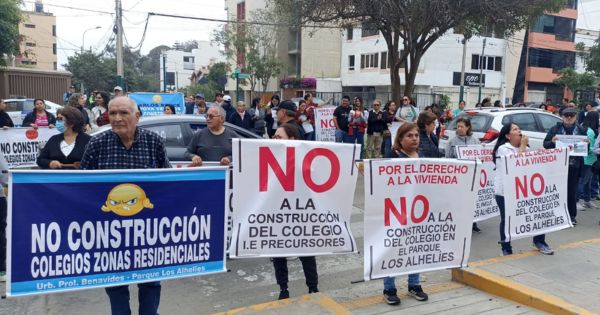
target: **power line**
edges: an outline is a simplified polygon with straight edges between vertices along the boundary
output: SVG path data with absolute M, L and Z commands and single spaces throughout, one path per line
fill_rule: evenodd
M 112 15 L 115 12 L 112 12 L 97 10 L 92 9 L 80 8 L 69 6 L 53 4 L 50 4 L 46 3 L 43 5 L 48 6 L 62 8 L 75 10 L 91 12 L 106 14 Z M 23 2 L 30 3 L 36 3 L 33 1 L 25 1 Z

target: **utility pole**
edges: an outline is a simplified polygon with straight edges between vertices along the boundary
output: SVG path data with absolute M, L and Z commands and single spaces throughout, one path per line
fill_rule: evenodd
M 116 37 L 117 41 L 116 45 L 117 77 L 117 85 L 122 86 L 126 92 L 127 90 L 124 83 L 124 77 L 123 54 L 123 36 L 122 15 L 122 11 L 121 0 L 116 0 L 116 26 L 117 32 Z
M 479 67 L 480 67 L 479 85 L 479 89 L 478 102 L 481 103 L 482 86 L 483 82 L 483 78 L 482 74 L 483 70 L 483 61 L 485 60 L 484 53 L 485 55 L 485 50 L 487 39 L 488 38 L 484 38 L 483 41 L 482 53 L 480 57 Z
M 466 45 L 467 41 L 466 37 L 463 37 L 462 44 L 463 42 L 463 48 L 462 67 L 460 81 L 460 85 L 459 102 L 463 100 L 464 100 L 464 89 L 465 73 L 466 61 L 467 47 Z

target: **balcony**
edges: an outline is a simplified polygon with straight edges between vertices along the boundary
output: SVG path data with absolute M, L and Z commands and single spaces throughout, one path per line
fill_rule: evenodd
M 551 83 L 558 77 L 558 73 L 551 68 L 533 67 L 526 67 L 526 81 L 528 82 Z
M 575 42 L 557 40 L 555 34 L 548 34 L 544 33 L 530 32 L 529 37 L 529 46 L 532 48 L 536 48 L 540 47 L 541 48 L 557 50 L 575 52 Z

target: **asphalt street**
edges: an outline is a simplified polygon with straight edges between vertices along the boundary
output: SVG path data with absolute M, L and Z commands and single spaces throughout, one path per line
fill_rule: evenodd
M 228 273 L 181 279 L 177 280 L 164 281 L 160 309 L 161 314 L 207 314 L 225 311 L 245 306 L 277 300 L 279 290 L 276 284 L 272 265 L 268 258 L 248 259 L 228 260 L 227 265 L 230 270 Z M 320 290 L 340 302 L 346 302 L 361 298 L 381 294 L 382 281 L 361 282 L 363 271 L 362 254 L 351 254 L 317 257 Z M 107 314 L 109 310 L 109 302 L 103 289 L 81 291 L 5 299 L 0 301 L 0 314 Z M 547 235 L 547 242 L 553 246 L 599 237 L 600 201 L 597 210 L 579 211 L 577 227 Z M 472 243 L 470 261 L 476 261 L 500 256 L 498 241 L 498 217 L 479 223 L 482 233 L 474 233 Z M 364 204 L 363 179 L 360 175 L 354 198 L 354 204 L 351 227 L 360 249 L 363 244 L 363 230 L 362 217 Z M 289 279 L 290 294 L 293 297 L 308 293 L 299 259 L 291 259 L 288 264 L 290 270 Z M 447 282 L 451 280 L 450 270 L 445 270 L 422 274 L 422 284 L 426 285 Z M 515 253 L 532 250 L 531 239 L 513 241 L 513 246 Z M 137 289 L 132 285 L 132 306 L 137 314 Z M 406 288 L 406 278 L 401 276 L 396 282 L 400 291 Z M 5 291 L 4 284 L 0 284 L 0 290 Z

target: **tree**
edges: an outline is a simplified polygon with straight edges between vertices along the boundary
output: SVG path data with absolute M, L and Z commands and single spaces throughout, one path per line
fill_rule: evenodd
M 2 0 L 0 3 L 0 66 L 6 66 L 6 59 L 2 57 L 5 55 L 10 56 L 15 55 L 19 53 L 19 42 L 21 37 L 18 29 L 18 25 L 22 18 L 21 9 L 20 11 L 21 0 Z
M 90 52 L 85 52 L 83 53 L 68 57 L 67 64 L 64 65 L 66 70 L 71 72 L 73 75 L 72 79 L 74 84 L 78 84 L 83 83 L 86 88 L 110 91 L 114 86 L 116 67 L 116 63 L 109 58 L 103 57 Z
M 208 74 L 207 79 L 211 82 L 213 82 L 215 86 L 219 91 L 223 91 L 227 82 L 227 73 L 229 68 L 228 64 L 223 62 L 219 62 L 212 65 Z
M 572 68 L 565 68 L 561 70 L 560 69 L 558 78 L 553 81 L 553 83 L 559 85 L 568 89 L 572 92 L 574 96 L 577 91 L 584 90 L 593 86 L 596 80 L 595 75 L 589 72 L 582 73 L 578 73 Z
M 586 63 L 586 70 L 592 72 L 598 76 L 600 76 L 600 38 L 595 41 L 594 45 L 590 48 L 585 59 Z
M 276 56 L 276 44 L 278 36 L 278 30 L 275 26 L 238 23 L 233 21 L 220 30 L 213 32 L 213 41 L 224 46 L 227 58 L 236 63 L 243 73 L 249 74 L 249 80 L 251 92 L 255 92 L 257 87 L 260 83 L 262 94 L 266 91 L 269 82 L 272 77 L 279 75 L 284 66 Z M 274 12 L 266 10 L 255 10 L 248 21 L 268 21 Z
M 383 0 L 375 1 L 353 0 L 270 0 L 275 12 L 274 16 L 279 17 L 281 21 L 296 21 L 299 25 L 319 27 L 325 25 L 344 27 L 361 23 L 363 28 L 379 30 L 386 42 L 390 67 L 390 77 L 393 101 L 400 102 L 401 95 L 399 70 L 405 63 L 405 95 L 411 95 L 414 89 L 415 80 L 421 59 L 428 50 L 440 37 L 453 28 L 460 29 L 468 36 L 477 35 L 490 26 L 503 31 L 507 34 L 525 28 L 533 18 L 542 15 L 545 11 L 556 12 L 564 5 L 564 0 L 419 0 Z

